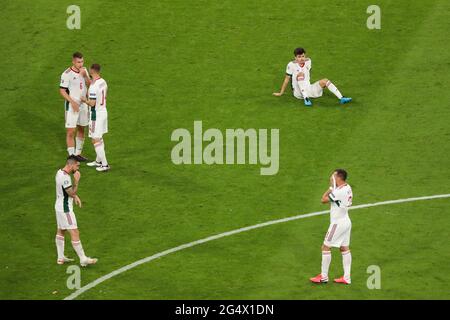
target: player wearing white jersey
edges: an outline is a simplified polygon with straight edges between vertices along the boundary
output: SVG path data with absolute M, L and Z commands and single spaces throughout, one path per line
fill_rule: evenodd
M 348 214 L 348 210 L 352 203 L 353 196 L 351 187 L 346 183 L 347 173 L 344 169 L 336 169 L 333 173 L 330 179 L 330 188 L 322 196 L 322 203 L 330 203 L 331 207 L 330 212 L 330 225 L 326 234 L 322 247 L 322 267 L 321 274 L 309 280 L 315 283 L 328 283 L 328 272 L 331 261 L 331 247 L 335 247 L 340 248 L 343 260 L 344 276 L 334 280 L 335 283 L 351 284 L 350 274 L 351 268 L 351 255 L 349 247 L 351 229 L 352 225 Z
M 96 167 L 96 171 L 103 172 L 108 171 L 110 167 L 106 158 L 105 147 L 103 135 L 108 132 L 108 120 L 107 122 L 108 115 L 106 105 L 108 87 L 106 82 L 100 75 L 101 66 L 98 64 L 93 64 L 90 69 L 90 73 L 92 74 L 92 83 L 89 89 L 88 99 L 84 98 L 81 100 L 87 103 L 91 107 L 89 125 L 89 136 L 92 140 L 96 153 L 96 160 L 87 164 L 89 166 Z
M 65 116 L 66 138 L 67 150 L 69 155 L 76 154 L 81 162 L 87 160 L 81 155 L 84 142 L 84 128 L 88 125 L 89 113 L 87 105 L 82 102 L 81 98 L 86 96 L 88 86 L 90 85 L 90 80 L 88 72 L 83 66 L 84 62 L 83 55 L 78 52 L 73 53 L 72 66 L 65 70 L 61 75 L 60 88 L 60 94 L 65 100 Z
M 310 79 L 310 74 L 312 67 L 312 63 L 311 59 L 306 57 L 306 51 L 302 48 L 296 48 L 294 51 L 294 60 L 288 63 L 286 70 L 286 75 L 280 91 L 272 94 L 275 96 L 279 96 L 283 95 L 289 82 L 291 81 L 294 96 L 299 99 L 303 99 L 306 106 L 312 106 L 311 98 L 317 98 L 323 96 L 323 88 L 327 87 L 339 100 L 342 105 L 349 102 L 353 99 L 346 97 L 344 97 L 332 82 L 325 78 L 311 84 Z
M 78 186 L 80 178 L 80 172 L 78 171 L 80 163 L 75 155 L 70 155 L 67 159 L 65 167 L 57 171 L 55 178 L 56 186 L 56 199 L 55 206 L 57 225 L 57 232 L 55 241 L 57 249 L 57 264 L 63 264 L 74 260 L 65 257 L 64 252 L 65 240 L 64 235 L 67 230 L 70 234 L 73 247 L 79 257 L 81 266 L 85 266 L 96 263 L 98 259 L 86 257 L 80 239 L 76 218 L 73 209 L 73 201 L 81 208 L 81 201 L 77 194 Z M 70 176 L 73 173 L 74 181 L 73 185 Z

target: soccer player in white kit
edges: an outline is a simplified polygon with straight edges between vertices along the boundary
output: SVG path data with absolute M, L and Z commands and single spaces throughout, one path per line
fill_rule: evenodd
M 290 81 L 292 82 L 293 96 L 299 99 L 303 99 L 305 106 L 312 106 L 311 98 L 317 98 L 323 96 L 323 88 L 327 87 L 339 100 L 342 105 L 348 103 L 353 99 L 348 97 L 344 97 L 333 83 L 327 79 L 322 79 L 312 84 L 310 82 L 310 72 L 312 68 L 312 63 L 311 59 L 306 57 L 306 51 L 302 48 L 296 48 L 294 51 L 294 60 L 288 63 L 286 70 L 286 75 L 280 91 L 272 94 L 275 96 L 279 96 L 283 95 L 287 86 Z
M 64 252 L 65 239 L 64 236 L 67 230 L 70 234 L 73 247 L 79 257 L 81 266 L 85 266 L 96 263 L 98 259 L 87 257 L 85 254 L 80 240 L 76 217 L 73 208 L 73 201 L 81 208 L 81 201 L 77 194 L 78 186 L 80 178 L 80 172 L 78 171 L 80 163 L 75 155 L 72 155 L 67 158 L 66 164 L 63 168 L 58 170 L 55 177 L 56 187 L 56 199 L 55 206 L 57 225 L 57 232 L 55 241 L 57 249 L 57 264 L 63 264 L 74 260 L 65 257 Z M 72 185 L 71 176 L 72 173 L 74 178 L 74 182 Z
M 100 75 L 101 66 L 98 64 L 93 64 L 90 69 L 90 72 L 92 76 L 92 82 L 89 90 L 88 99 L 82 97 L 82 101 L 86 103 L 91 108 L 90 112 L 89 129 L 89 136 L 92 140 L 96 153 L 96 160 L 87 164 L 88 166 L 95 167 L 97 171 L 102 172 L 108 171 L 110 167 L 107 160 L 105 150 L 105 146 L 103 138 L 103 134 L 108 133 L 108 120 L 107 122 L 108 115 L 106 105 L 108 87 L 106 82 Z
M 61 75 L 60 90 L 60 94 L 65 100 L 65 116 L 66 138 L 67 150 L 69 155 L 77 155 L 80 161 L 84 161 L 88 160 L 81 155 L 84 142 L 84 129 L 88 124 L 89 118 L 87 105 L 81 101 L 81 98 L 86 96 L 88 86 L 90 85 L 90 79 L 87 70 L 83 67 L 84 61 L 83 55 L 79 52 L 74 52 L 72 60 L 72 66 L 65 70 Z
M 344 276 L 334 280 L 335 283 L 351 284 L 350 270 L 351 272 L 351 255 L 349 246 L 350 244 L 350 237 L 352 224 L 348 214 L 348 210 L 352 203 L 353 196 L 351 186 L 346 183 L 347 173 L 344 169 L 336 169 L 333 173 L 330 179 L 330 188 L 322 196 L 322 203 L 331 203 L 330 218 L 330 225 L 326 234 L 322 247 L 322 264 L 321 273 L 309 280 L 315 283 L 328 283 L 328 272 L 331 261 L 331 247 L 335 247 L 340 248 L 343 261 Z

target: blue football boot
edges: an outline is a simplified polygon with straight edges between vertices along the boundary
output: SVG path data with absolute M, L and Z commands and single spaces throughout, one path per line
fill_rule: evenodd
M 340 104 L 346 104 L 352 101 L 352 98 L 348 97 L 342 97 L 340 100 Z
M 309 98 L 305 98 L 304 101 L 304 105 L 309 107 L 312 106 L 312 103 L 310 99 Z

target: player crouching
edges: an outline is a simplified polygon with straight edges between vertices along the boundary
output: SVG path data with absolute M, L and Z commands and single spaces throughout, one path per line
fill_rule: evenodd
M 96 160 L 87 164 L 88 166 L 95 167 L 97 171 L 102 172 L 108 171 L 110 168 L 106 158 L 104 141 L 102 135 L 108 132 L 108 124 L 107 120 L 108 116 L 106 107 L 107 85 L 106 81 L 101 78 L 100 71 L 101 68 L 99 64 L 93 64 L 90 69 L 90 73 L 92 76 L 92 80 L 87 100 L 84 96 L 82 99 L 86 104 L 90 106 L 89 136 L 92 140 L 96 153 Z

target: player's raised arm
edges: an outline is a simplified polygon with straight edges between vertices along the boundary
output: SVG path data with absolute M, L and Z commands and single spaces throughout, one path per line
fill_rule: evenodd
M 323 195 L 321 199 L 321 202 L 324 204 L 331 202 L 330 201 L 329 195 L 333 192 L 332 191 L 330 187 Z
M 279 96 L 283 95 L 291 79 L 291 76 L 293 75 L 286 74 L 285 78 L 282 84 L 280 91 L 278 92 L 273 93 L 274 96 Z
M 89 89 L 87 93 L 87 97 L 81 97 L 81 101 L 87 104 L 87 105 L 91 107 L 95 107 L 96 105 L 97 94 L 96 89 L 94 86 L 90 86 Z M 94 78 L 94 82 L 96 78 L 101 78 L 95 72 L 95 70 L 94 69 L 93 80 Z
M 65 189 L 65 190 L 69 196 L 73 198 L 76 204 L 80 207 L 82 206 L 81 203 L 81 201 L 78 195 L 77 194 L 78 186 L 80 178 L 81 175 L 79 171 L 75 171 L 73 175 L 74 179 L 74 183 L 69 187 Z
M 83 77 L 85 79 L 85 83 L 88 88 L 91 84 L 91 79 L 89 73 L 87 69 L 83 67 L 80 71 L 80 73 Z
M 65 190 L 70 197 L 74 198 L 78 189 L 78 186 L 80 177 L 80 173 L 81 172 L 77 171 L 73 174 L 74 178 L 74 183 L 65 188 Z
M 336 187 L 335 173 L 333 171 L 333 173 L 330 178 L 330 186 L 328 190 L 324 193 L 321 199 L 321 202 L 324 204 L 331 202 L 330 195 L 332 192 Z

